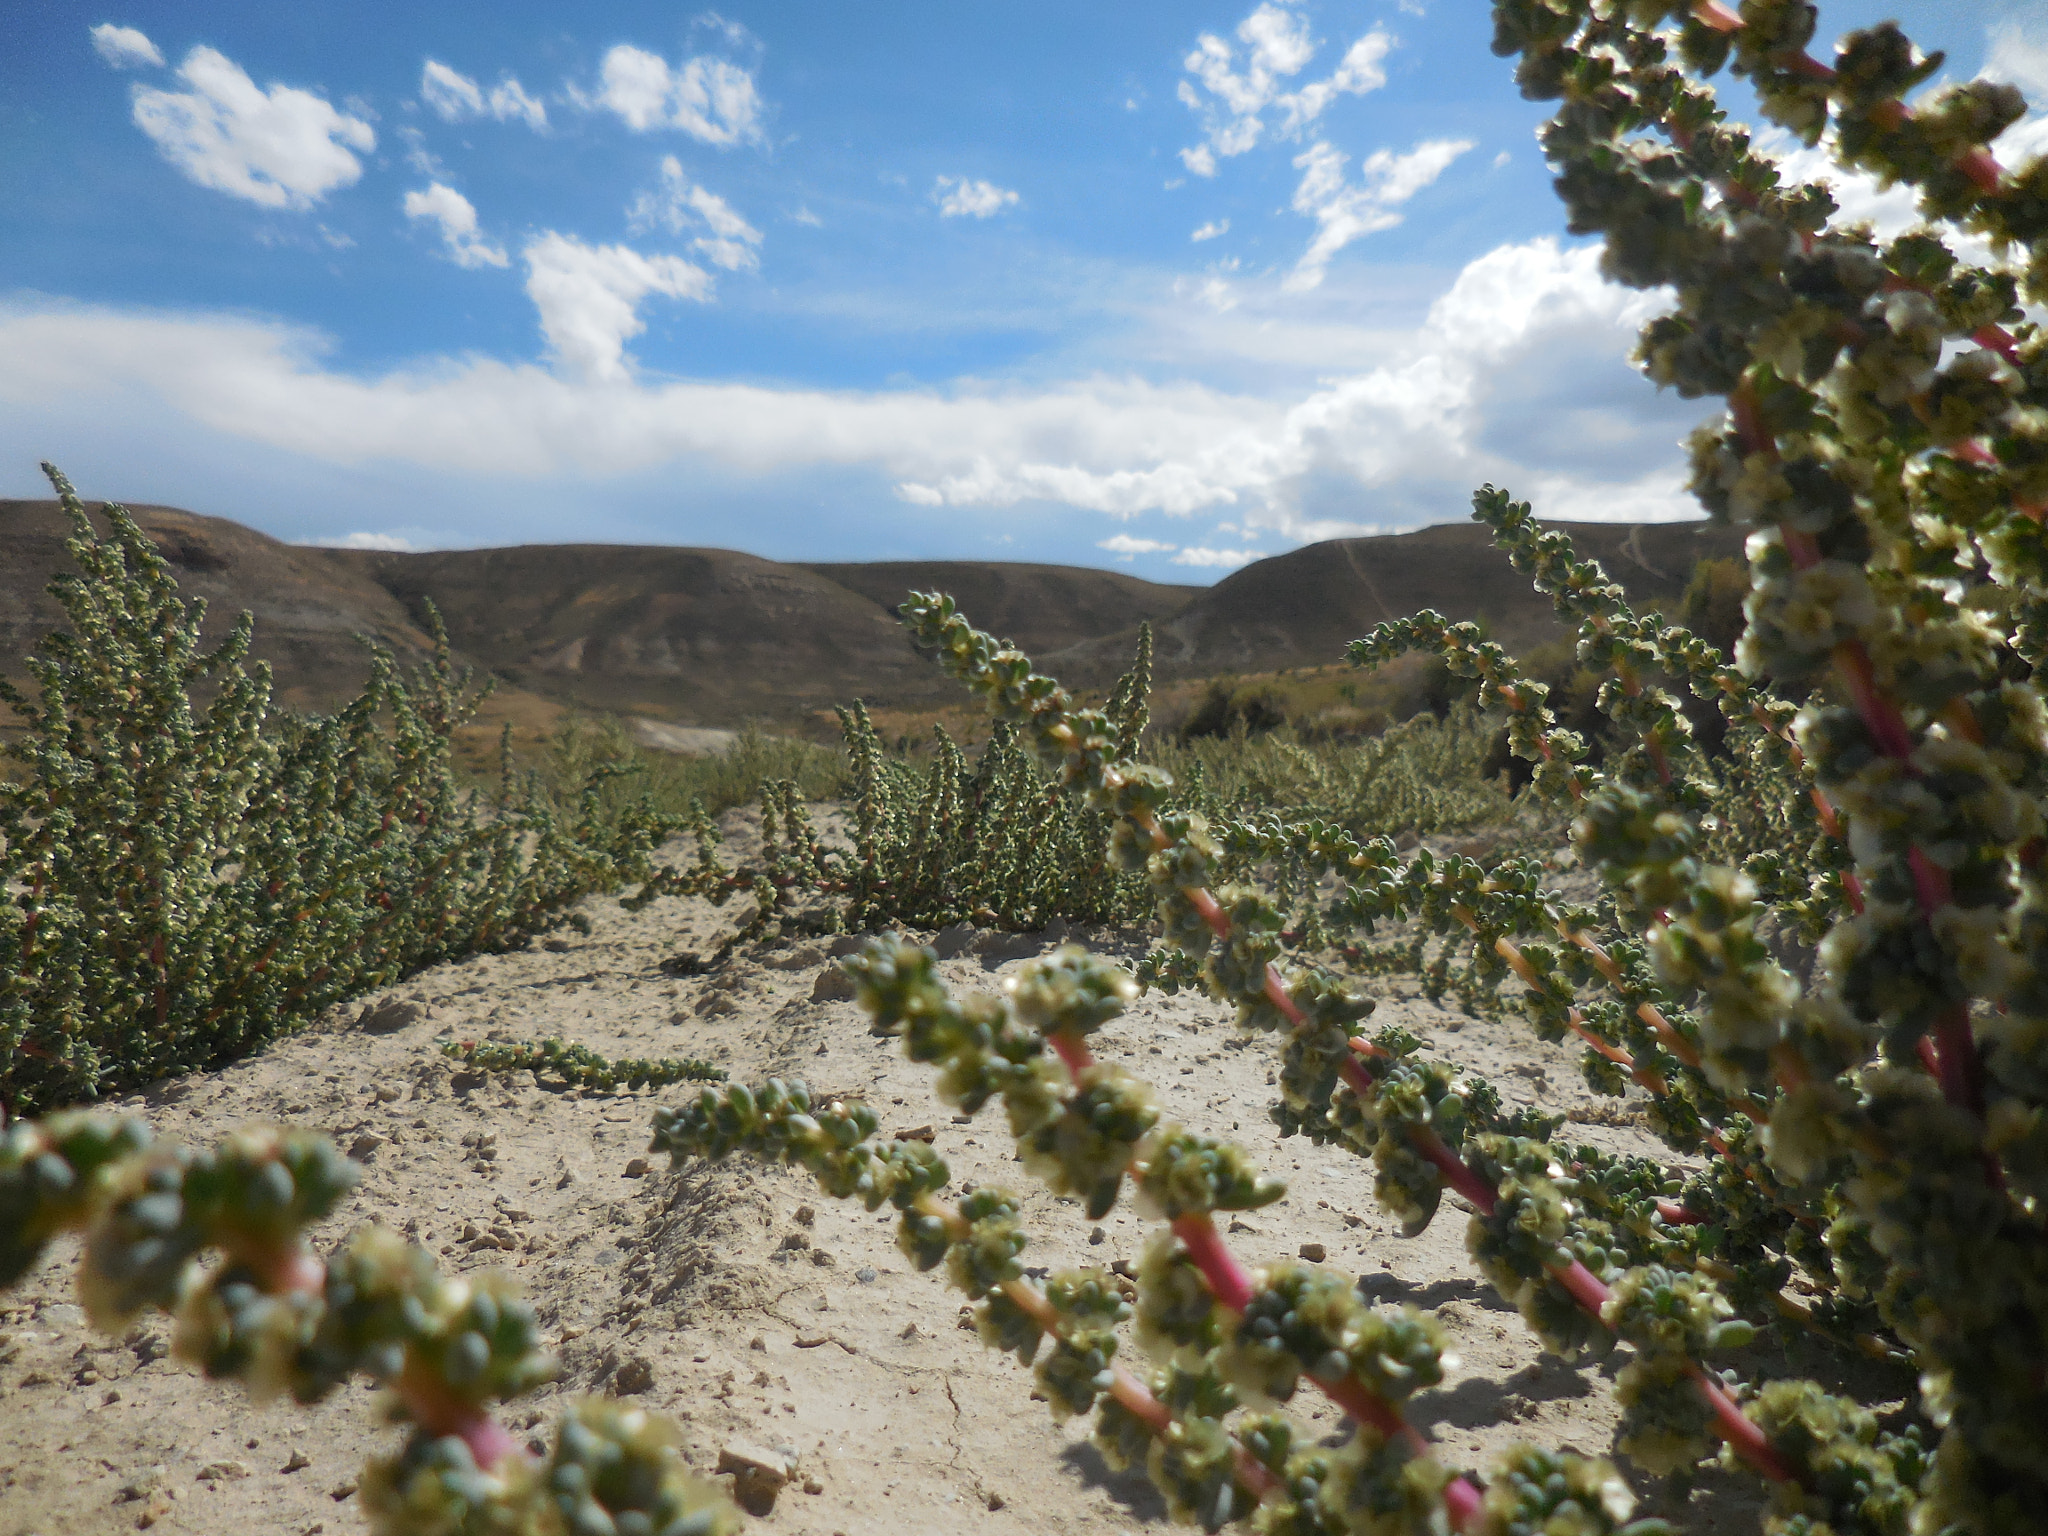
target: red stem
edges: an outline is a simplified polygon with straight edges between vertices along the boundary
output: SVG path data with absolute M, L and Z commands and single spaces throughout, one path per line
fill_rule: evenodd
M 1049 1044 L 1065 1065 L 1070 1073 L 1076 1077 L 1094 1065 L 1092 1056 L 1082 1036 L 1072 1029 L 1061 1029 L 1046 1037 Z
M 1250 1277 L 1225 1244 L 1207 1212 L 1193 1212 L 1175 1218 L 1169 1225 L 1185 1246 L 1191 1260 L 1201 1272 L 1212 1295 L 1220 1304 L 1241 1315 L 1246 1310 L 1255 1292 Z

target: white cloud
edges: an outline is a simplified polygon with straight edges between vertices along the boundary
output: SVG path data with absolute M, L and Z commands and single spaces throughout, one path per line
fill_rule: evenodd
M 111 23 L 102 23 L 91 28 L 90 34 L 94 48 L 103 61 L 117 69 L 164 65 L 164 59 L 155 44 L 140 30 Z
M 321 335 L 243 316 L 163 314 L 17 300 L 0 306 L 0 423 L 28 408 L 72 411 L 104 422 L 164 421 L 327 464 L 388 464 L 404 470 L 474 477 L 483 487 L 570 473 L 598 480 L 694 465 L 778 477 L 834 468 L 884 477 L 906 501 L 929 506 L 1001 508 L 1046 501 L 1118 517 L 1207 513 L 1230 520 L 1195 549 L 1243 552 L 1354 531 L 1460 519 L 1473 485 L 1490 480 L 1533 498 L 1543 516 L 1634 520 L 1692 514 L 1678 441 L 1703 408 L 1656 395 L 1622 361 L 1640 324 L 1667 301 L 1604 283 L 1595 246 L 1561 249 L 1550 239 L 1503 246 L 1470 263 L 1417 324 L 1382 330 L 1354 372 L 1267 394 L 1096 374 L 1046 386 L 834 390 L 633 377 L 623 352 L 649 296 L 705 297 L 711 277 L 686 263 L 545 234 L 528 247 L 529 285 L 559 369 L 480 358 L 431 358 L 373 375 L 334 367 Z
M 1219 221 L 1207 222 L 1192 232 L 1190 238 L 1192 242 L 1199 243 L 1215 238 L 1227 233 L 1230 227 L 1230 220 L 1226 218 Z
M 716 265 L 730 271 L 757 269 L 762 234 L 718 195 L 690 181 L 677 157 L 667 155 L 660 164 L 660 184 L 655 190 L 641 193 L 627 210 L 629 225 L 636 233 L 661 228 L 678 235 L 697 227 L 709 229 L 692 240 L 692 247 Z
M 454 122 L 483 115 L 486 109 L 482 92 L 474 80 L 435 60 L 429 58 L 423 65 L 420 93 L 425 102 L 445 121 Z
M 725 146 L 760 138 L 761 104 L 751 72 L 725 61 L 707 56 L 691 56 L 672 68 L 661 56 L 621 43 L 607 53 L 600 68 L 601 88 L 593 104 L 615 112 L 634 132 L 674 127 L 705 143 Z
M 1119 534 L 1110 538 L 1098 541 L 1096 547 L 1120 556 L 1129 557 L 1142 554 L 1169 552 L 1179 547 L 1171 543 Z
M 1254 549 L 1226 549 L 1190 546 L 1173 555 L 1173 564 L 1194 567 L 1234 569 L 1264 557 L 1267 552 Z
M 299 547 L 327 548 L 387 552 L 415 552 L 421 547 L 404 536 L 388 533 L 357 531 L 334 537 L 309 539 L 294 541 Z
M 1380 149 L 1361 163 L 1359 184 L 1345 181 L 1345 155 L 1319 140 L 1293 162 L 1304 174 L 1291 203 L 1295 210 L 1317 220 L 1318 231 L 1286 282 L 1289 291 L 1304 291 L 1320 284 L 1332 256 L 1355 240 L 1401 223 L 1400 205 L 1434 182 L 1451 163 L 1474 146 L 1471 140 L 1435 140 L 1423 142 L 1404 156 Z
M 812 227 L 822 227 L 822 220 L 806 206 L 800 205 L 797 209 L 788 216 L 792 222 Z
M 486 265 L 503 268 L 510 264 L 506 252 L 483 238 L 479 231 L 475 208 L 462 194 L 437 181 L 424 190 L 409 191 L 403 200 L 403 211 L 409 219 L 436 221 L 451 260 L 461 268 L 474 268 Z
M 1285 114 L 1278 130 L 1282 137 L 1295 137 L 1340 95 L 1362 95 L 1385 86 L 1387 78 L 1382 62 L 1392 46 L 1391 36 L 1377 29 L 1354 42 L 1331 77 L 1305 85 L 1299 93 L 1279 95 L 1274 102 Z
M 362 168 L 354 152 L 374 150 L 375 134 L 366 122 L 338 111 L 321 96 L 277 84 L 264 91 L 237 65 L 213 49 L 201 46 L 190 50 L 177 74 L 190 90 L 174 92 L 138 85 L 133 90 L 133 119 L 171 164 L 197 184 L 268 207 L 303 209 L 359 179 Z
M 547 127 L 544 103 L 528 95 L 517 79 L 509 74 L 486 95 L 473 79 L 436 60 L 427 59 L 423 67 L 420 88 L 421 96 L 443 121 L 454 122 L 487 116 L 502 122 L 518 118 L 537 131 Z
M 1019 195 L 1016 191 L 997 187 L 989 181 L 941 176 L 936 178 L 933 196 L 938 203 L 942 218 L 964 216 L 986 219 L 1004 208 L 1019 203 Z
M 1176 94 L 1203 119 L 1204 142 L 1180 151 L 1180 157 L 1191 174 L 1214 177 L 1218 160 L 1248 153 L 1267 132 L 1264 114 L 1273 107 L 1281 114 L 1274 132 L 1281 138 L 1297 138 L 1341 95 L 1364 95 L 1387 84 L 1383 62 L 1395 40 L 1378 27 L 1353 42 L 1331 74 L 1289 93 L 1282 87 L 1310 63 L 1321 44 L 1310 37 L 1305 16 L 1265 0 L 1240 23 L 1235 35 L 1245 51 L 1241 69 L 1237 47 L 1215 34 L 1203 33 L 1183 62 L 1190 79 L 1181 80 Z
M 550 230 L 530 241 L 521 252 L 529 270 L 525 289 L 538 310 L 541 328 L 552 353 L 571 375 L 591 383 L 614 384 L 629 379 L 624 343 L 646 329 L 636 312 L 641 300 L 656 294 L 701 301 L 709 297 L 713 280 L 704 270 L 675 256 L 646 256 L 622 246 L 592 246 Z

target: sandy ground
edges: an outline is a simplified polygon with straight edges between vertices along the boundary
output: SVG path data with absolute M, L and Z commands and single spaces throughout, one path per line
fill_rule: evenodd
M 592 934 L 437 968 L 392 992 L 422 1015 L 393 1033 L 366 1032 L 353 1006 L 257 1058 L 128 1100 L 165 1137 L 208 1140 L 241 1121 L 285 1119 L 324 1128 L 366 1164 L 358 1190 L 317 1238 L 325 1246 L 368 1219 L 404 1228 L 460 1269 L 513 1268 L 563 1362 L 558 1383 L 508 1408 L 515 1426 L 550 1419 L 564 1394 L 619 1391 L 680 1421 L 689 1458 L 708 1473 L 725 1445 L 739 1440 L 795 1453 L 800 1471 L 761 1526 L 793 1536 L 1125 1532 L 1165 1524 L 1164 1506 L 1143 1475 L 1113 1474 L 1088 1443 L 1086 1421 L 1054 1424 L 1023 1367 L 980 1346 L 941 1274 L 916 1274 L 893 1245 L 892 1217 L 823 1198 L 804 1174 L 737 1163 L 638 1172 L 653 1107 L 680 1088 L 605 1096 L 459 1072 L 436 1048 L 440 1038 L 569 1036 L 609 1055 L 706 1055 L 743 1080 L 778 1073 L 875 1104 L 889 1130 L 929 1126 L 959 1185 L 998 1180 L 1023 1193 L 1034 1267 L 1138 1260 L 1149 1230 L 1127 1207 L 1099 1228 L 1021 1173 L 997 1110 L 959 1124 L 891 1041 L 872 1038 L 852 1002 L 812 1000 L 832 956 L 815 940 L 740 952 L 715 972 L 678 981 L 659 966 L 678 951 L 711 952 L 738 918 L 695 901 L 665 900 L 630 916 L 609 899 L 588 903 Z M 354 1489 L 364 1456 L 393 1441 L 369 1388 L 357 1384 L 312 1410 L 257 1404 L 165 1357 L 162 1317 L 117 1338 L 88 1332 L 69 1288 L 76 1245 L 64 1245 L 0 1305 L 0 1536 L 112 1532 L 356 1533 L 365 1528 Z M 1368 1166 L 1341 1150 L 1276 1139 L 1266 1118 L 1273 1061 L 1266 1043 L 1238 1038 L 1223 1009 L 1204 999 L 1149 996 L 1103 1033 L 1097 1048 L 1152 1080 L 1171 1119 L 1242 1140 L 1291 1185 L 1288 1200 L 1231 1224 L 1232 1242 L 1247 1262 L 1291 1256 L 1316 1243 L 1376 1299 L 1434 1308 L 1454 1337 L 1461 1366 L 1417 1411 L 1453 1463 L 1484 1468 L 1491 1451 L 1517 1438 L 1604 1453 L 1615 1416 L 1604 1368 L 1548 1363 L 1464 1255 L 1464 1214 L 1451 1205 L 1423 1237 L 1407 1242 L 1374 1205 Z M 1538 1044 L 1524 1027 L 1456 1017 L 1392 986 L 1381 1009 L 1493 1078 L 1510 1098 L 1562 1110 L 1594 1104 L 1567 1053 Z M 1650 1506 L 1692 1530 L 1755 1529 L 1749 1485 L 1714 1475 L 1686 1499 L 1641 1483 Z M 1061 936 L 987 935 L 943 966 L 957 986 L 984 987 Z M 1306 1390 L 1294 1405 L 1323 1434 L 1340 1431 L 1337 1413 Z M 1628 1127 L 1586 1124 L 1586 1140 L 1638 1148 Z M 1135 963 L 1141 936 L 1081 935 Z

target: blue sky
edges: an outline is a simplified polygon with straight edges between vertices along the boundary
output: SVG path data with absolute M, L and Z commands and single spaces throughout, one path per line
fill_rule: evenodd
M 1543 114 L 1516 94 L 1477 0 L 1337 0 L 1316 4 L 727 4 L 717 11 L 642 4 L 136 3 L 110 8 L 15 0 L 0 57 L 0 495 L 40 495 L 37 459 L 59 461 L 88 496 L 179 504 L 299 540 L 418 548 L 577 540 L 731 546 L 782 559 L 962 557 L 1115 565 L 1164 581 L 1208 582 L 1247 560 L 1319 538 L 1460 519 L 1477 482 L 1507 483 L 1552 517 L 1688 516 L 1677 445 L 1698 409 L 1658 394 L 1625 363 L 1631 335 L 1656 302 L 1603 284 L 1592 247 L 1569 239 L 1531 135 Z M 1958 1 L 1885 6 L 1825 5 L 1830 31 L 1895 14 L 1962 79 L 1986 67 L 2035 91 L 2048 82 L 2048 6 Z M 1908 216 L 1896 196 L 1847 186 L 1843 201 L 1890 224 Z

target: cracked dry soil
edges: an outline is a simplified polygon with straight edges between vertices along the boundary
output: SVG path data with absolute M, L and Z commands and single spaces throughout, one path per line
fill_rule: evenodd
M 567 1394 L 616 1392 L 679 1421 L 687 1458 L 706 1475 L 735 1440 L 795 1453 L 796 1477 L 758 1526 L 798 1536 L 1124 1532 L 1165 1525 L 1165 1506 L 1142 1473 L 1113 1473 L 1088 1442 L 1087 1420 L 1054 1424 L 1024 1367 L 979 1345 L 942 1273 L 916 1274 L 893 1245 L 893 1216 L 824 1198 L 804 1173 L 731 1161 L 673 1172 L 643 1157 L 652 1109 L 682 1087 L 598 1096 L 533 1078 L 462 1073 L 437 1049 L 441 1038 L 566 1036 L 610 1056 L 704 1055 L 743 1081 L 777 1073 L 874 1104 L 887 1130 L 928 1130 L 961 1187 L 995 1181 L 1022 1195 L 1033 1268 L 1138 1261 L 1150 1229 L 1126 1204 L 1098 1227 L 1016 1168 L 999 1109 L 959 1123 L 892 1040 L 873 1038 L 852 1002 L 812 1000 L 832 955 L 816 940 L 740 952 L 711 973 L 677 980 L 659 962 L 679 952 L 711 953 L 736 918 L 695 900 L 665 899 L 634 915 L 602 897 L 586 903 L 592 933 L 425 971 L 375 1003 L 407 1002 L 418 1017 L 388 1008 L 364 1029 L 360 1003 L 225 1071 L 166 1082 L 117 1106 L 147 1116 L 160 1136 L 204 1142 L 243 1121 L 286 1120 L 324 1129 L 364 1164 L 359 1187 L 314 1238 L 323 1250 L 365 1220 L 402 1228 L 461 1271 L 506 1266 L 520 1279 L 562 1364 L 557 1383 L 504 1409 L 509 1423 L 539 1433 Z M 153 1316 L 123 1337 L 90 1332 L 71 1292 L 77 1245 L 67 1240 L 13 1293 L 0 1293 L 0 1536 L 83 1536 L 130 1531 L 347 1536 L 365 1529 L 354 1488 L 363 1459 L 395 1442 L 372 1389 L 357 1383 L 310 1409 L 254 1402 L 167 1357 L 168 1319 Z M 1291 1188 L 1286 1201 L 1230 1223 L 1231 1244 L 1248 1264 L 1290 1257 L 1315 1244 L 1375 1300 L 1433 1306 L 1449 1329 L 1460 1364 L 1415 1410 L 1453 1463 L 1478 1467 L 1513 1439 L 1604 1453 L 1616 1418 L 1606 1367 L 1550 1361 L 1475 1273 L 1454 1199 L 1424 1236 L 1405 1241 L 1372 1200 L 1370 1166 L 1341 1150 L 1276 1139 L 1266 1117 L 1274 1056 L 1207 999 L 1150 994 L 1102 1033 L 1098 1054 L 1123 1060 L 1156 1086 L 1167 1118 L 1245 1142 Z M 1508 1096 L 1559 1110 L 1594 1108 L 1569 1053 L 1539 1044 L 1523 1025 L 1462 1018 L 1388 985 L 1380 1009 L 1492 1078 Z M 1646 1506 L 1695 1530 L 1754 1529 L 1755 1502 L 1744 1484 L 1709 1477 L 1687 1506 L 1661 1491 Z M 988 987 L 1058 936 L 987 935 L 942 966 L 957 988 Z M 1651 1150 L 1620 1116 L 1597 1114 L 1578 1131 L 1615 1150 Z M 1315 1433 L 1340 1434 L 1338 1413 L 1306 1389 L 1292 1407 Z M 1141 935 L 1073 934 L 1135 964 Z

